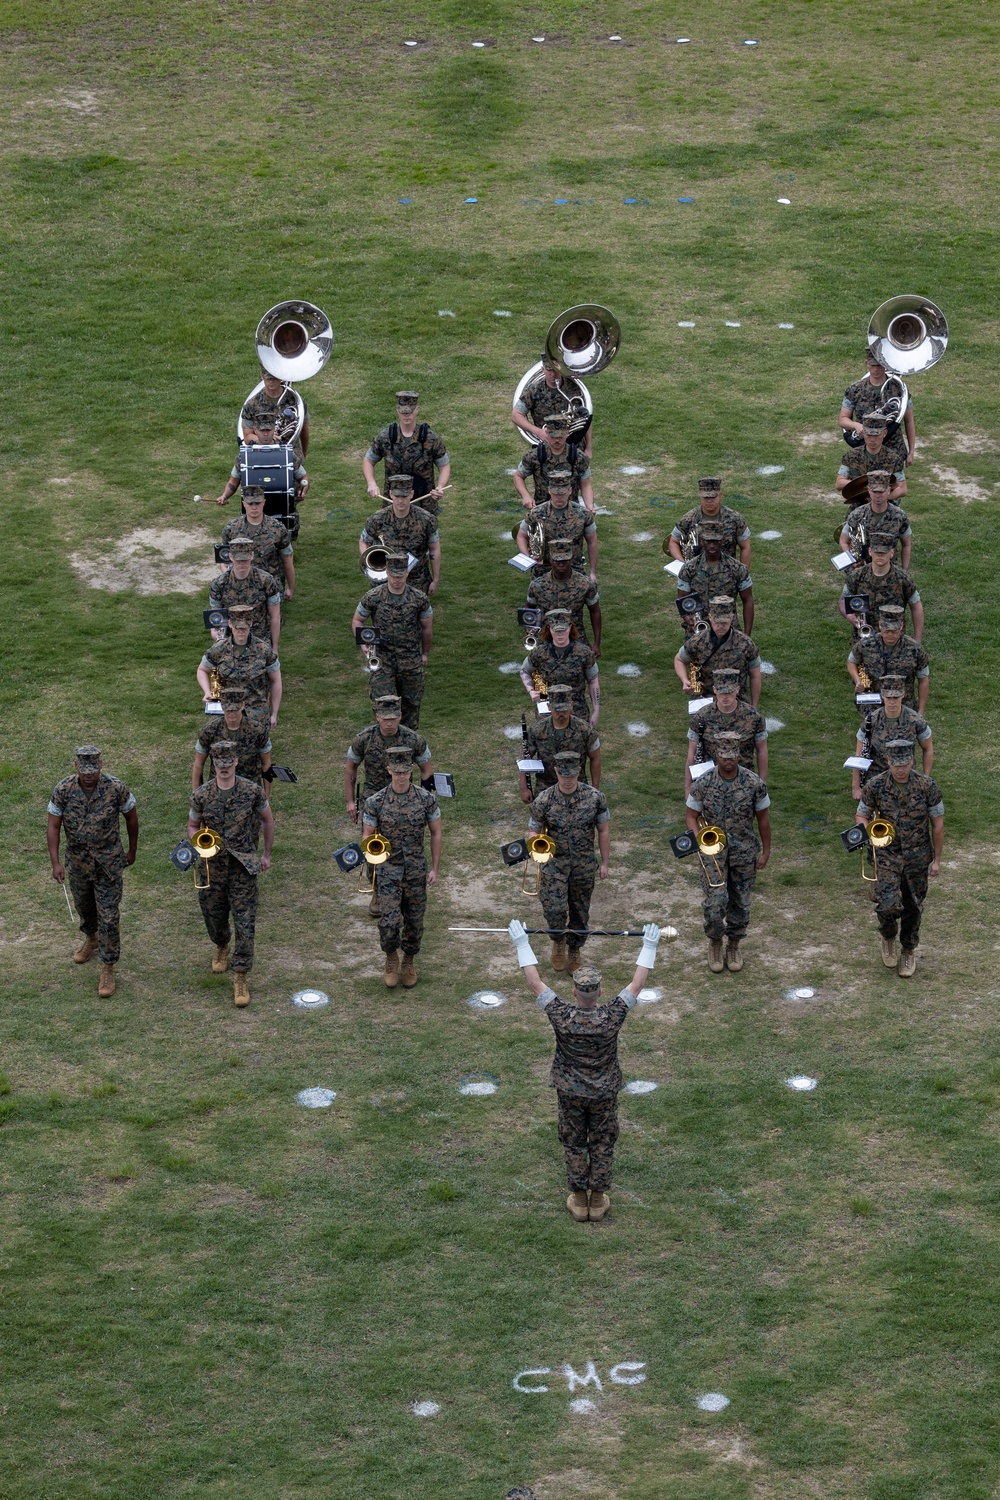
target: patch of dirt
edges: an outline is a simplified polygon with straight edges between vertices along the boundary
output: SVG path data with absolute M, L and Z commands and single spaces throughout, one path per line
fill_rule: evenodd
M 956 433 L 949 436 L 946 440 L 946 445 L 956 452 L 967 454 L 991 454 L 1000 451 L 1000 444 L 984 433 Z
M 821 446 L 826 447 L 841 442 L 841 436 L 839 432 L 814 432 L 801 435 L 799 440 L 801 445 L 808 448 Z
M 92 117 L 100 114 L 100 105 L 97 93 L 87 89 L 64 89 L 58 90 L 55 98 L 42 98 L 28 101 L 27 107 L 48 107 L 69 110 L 78 114 Z
M 236 1207 L 246 1211 L 263 1209 L 268 1205 L 255 1194 L 247 1190 L 226 1184 L 206 1187 L 196 1205 L 196 1211 L 201 1212 L 230 1207 Z
M 605 1481 L 586 1469 L 577 1468 L 561 1473 L 541 1476 L 532 1482 L 531 1486 L 539 1500 L 580 1500 L 584 1496 L 589 1500 L 615 1500 L 616 1492 L 609 1488 Z
M 194 593 L 205 587 L 219 572 L 211 551 L 214 539 L 209 533 L 161 528 L 141 528 L 132 532 L 97 557 L 73 552 L 69 558 L 73 567 L 89 587 L 115 593 L 134 590 L 141 595 L 175 593 Z
M 981 487 L 974 479 L 962 479 L 955 469 L 933 463 L 931 470 L 939 486 L 947 495 L 960 499 L 964 503 L 988 500 L 989 492 Z
M 761 1462 L 751 1453 L 748 1441 L 736 1432 L 715 1436 L 700 1432 L 687 1434 L 685 1443 L 718 1462 L 739 1464 L 746 1468 L 758 1466 Z

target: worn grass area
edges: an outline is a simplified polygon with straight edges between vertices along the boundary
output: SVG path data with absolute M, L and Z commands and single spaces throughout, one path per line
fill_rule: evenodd
M 0 296 L 9 415 L 0 434 L 10 595 L 4 664 L 3 1143 L 4 1494 L 18 1500 L 210 1495 L 484 1500 L 531 1481 L 541 1500 L 982 1500 L 997 1493 L 997 1123 L 995 572 L 996 13 L 983 3 L 885 3 L 877 16 L 897 84 L 877 83 L 866 22 L 829 4 L 701 5 L 693 18 L 649 6 L 428 6 L 402 20 L 387 6 L 8 4 L 0 209 L 6 274 Z M 624 1102 L 613 1218 L 581 1229 L 564 1215 L 545 1023 L 523 997 L 505 944 L 449 936 L 450 921 L 498 922 L 526 909 L 494 848 L 523 825 L 504 726 L 519 722 L 523 694 L 497 667 L 521 656 L 505 532 L 512 522 L 510 393 L 556 312 L 578 299 L 608 302 L 626 330 L 621 358 L 594 382 L 605 638 L 601 732 L 614 825 L 613 878 L 594 901 L 600 922 L 672 916 L 683 933 L 656 973 L 665 998 L 634 1013 L 622 1040 L 626 1074 L 661 1086 Z M 191 888 L 164 860 L 182 829 L 198 704 L 198 551 L 140 568 L 135 532 L 208 533 L 222 518 L 191 500 L 222 487 L 259 313 L 286 295 L 306 295 L 330 312 L 339 343 L 310 389 L 313 482 L 282 653 L 287 695 L 274 745 L 301 782 L 276 788 L 277 860 L 266 882 L 252 1007 L 240 1015 L 215 977 Z M 834 833 L 853 816 L 842 764 L 855 730 L 833 568 L 835 415 L 876 303 L 906 288 L 929 292 L 949 313 L 953 352 L 913 386 L 922 444 L 908 495 L 933 673 L 929 711 L 948 810 L 946 869 L 929 902 L 920 970 L 908 986 L 880 968 L 868 904 Z M 459 778 L 417 991 L 387 995 L 364 902 L 328 858 L 349 832 L 339 793 L 342 747 L 367 712 L 347 624 L 359 590 L 355 539 L 367 509 L 357 461 L 399 387 L 414 385 L 456 460 L 425 727 L 437 762 Z M 713 980 L 704 969 L 694 872 L 668 858 L 666 838 L 680 824 L 686 717 L 669 664 L 676 640 L 658 545 L 705 472 L 721 472 L 756 534 L 754 573 L 769 715 L 775 856 L 760 884 L 747 970 Z M 140 797 L 143 851 L 128 879 L 119 993 L 98 1005 L 95 974 L 69 964 L 72 928 L 43 856 L 44 803 L 76 743 L 94 737 Z M 327 1010 L 300 1015 L 288 999 L 304 983 L 330 991 Z M 595 943 L 613 984 L 628 977 L 634 951 Z M 331 1111 L 297 1109 L 294 1093 L 313 1084 L 338 1090 Z M 570 1393 L 561 1367 L 591 1360 L 603 1384 Z M 487 982 L 511 997 L 499 1011 L 474 1013 L 464 1001 Z M 460 1076 L 496 1075 L 495 1096 L 460 1097 Z M 608 1382 L 620 1361 L 645 1362 L 644 1384 Z M 511 1388 L 526 1367 L 550 1369 L 533 1396 Z M 782 1080 L 802 1071 L 820 1079 L 814 1094 L 791 1094 Z M 705 1390 L 730 1396 L 721 1415 L 695 1409 Z M 441 1404 L 432 1421 L 409 1414 L 414 1399 Z

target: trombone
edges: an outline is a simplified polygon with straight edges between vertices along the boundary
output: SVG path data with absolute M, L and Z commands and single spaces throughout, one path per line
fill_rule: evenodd
M 222 850 L 222 836 L 216 831 L 204 825 L 190 843 L 199 857 L 200 863 L 194 865 L 194 885 L 197 890 L 210 889 L 210 861 Z M 199 880 L 199 869 L 203 877 Z
M 863 880 L 869 883 L 874 883 L 878 880 L 877 850 L 890 846 L 896 838 L 896 830 L 894 824 L 884 819 L 874 819 L 868 827 L 868 845 L 871 851 L 870 858 L 871 875 L 866 873 L 866 847 L 862 846 L 861 874 Z
M 363 838 L 360 845 L 363 856 L 363 862 L 359 871 L 358 892 L 363 893 L 373 892 L 376 884 L 376 871 L 378 866 L 387 862 L 392 851 L 390 841 L 382 835 L 376 833 Z
M 726 848 L 728 843 L 726 832 L 720 826 L 707 824 L 703 818 L 699 816 L 696 841 L 703 871 L 710 890 L 724 889 L 726 885 L 726 876 L 719 858 Z M 715 878 L 713 880 L 710 864 L 714 866 Z
M 539 894 L 541 866 L 553 858 L 556 848 L 554 840 L 546 834 L 537 834 L 527 837 L 526 844 L 529 860 L 534 865 L 534 878 L 532 884 L 527 883 L 531 867 L 530 863 L 525 863 L 522 880 L 522 893 L 530 896 Z

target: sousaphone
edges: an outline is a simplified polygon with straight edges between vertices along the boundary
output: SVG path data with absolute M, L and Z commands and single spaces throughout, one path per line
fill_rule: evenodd
M 277 442 L 292 443 L 298 438 L 305 421 L 305 404 L 298 392 L 292 388 L 292 382 L 310 379 L 325 366 L 334 345 L 334 334 L 328 318 L 317 306 L 304 301 L 287 301 L 270 308 L 259 322 L 255 337 L 256 355 L 267 373 L 285 382 L 288 407 L 295 411 L 281 420 L 274 436 Z M 264 388 L 261 380 L 248 395 L 247 402 Z M 238 439 L 243 442 L 242 415 L 238 419 Z
M 593 401 L 581 377 L 597 374 L 607 366 L 616 355 L 621 343 L 621 329 L 617 318 L 604 306 L 583 303 L 565 310 L 550 324 L 545 345 L 546 357 L 553 362 L 564 379 L 573 383 L 563 394 L 572 423 L 569 434 L 570 440 L 584 430 L 593 412 Z M 514 392 L 513 403 L 517 402 L 530 384 L 542 371 L 542 362 L 538 361 L 523 375 Z M 538 438 L 519 429 L 526 442 L 538 446 Z
M 870 354 L 889 374 L 880 391 L 880 409 L 891 422 L 901 424 L 910 400 L 904 378 L 931 368 L 944 356 L 948 340 L 948 325 L 942 310 L 928 299 L 917 295 L 905 294 L 891 298 L 878 307 L 870 320 L 867 337 Z

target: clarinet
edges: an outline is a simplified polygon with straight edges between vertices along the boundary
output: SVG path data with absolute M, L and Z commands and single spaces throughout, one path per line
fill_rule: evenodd
M 532 758 L 530 751 L 526 719 L 526 713 L 522 711 L 521 723 L 522 743 L 522 750 L 523 758 L 527 760 Z M 525 774 L 530 797 L 534 798 L 534 790 L 532 784 L 531 772 Z

